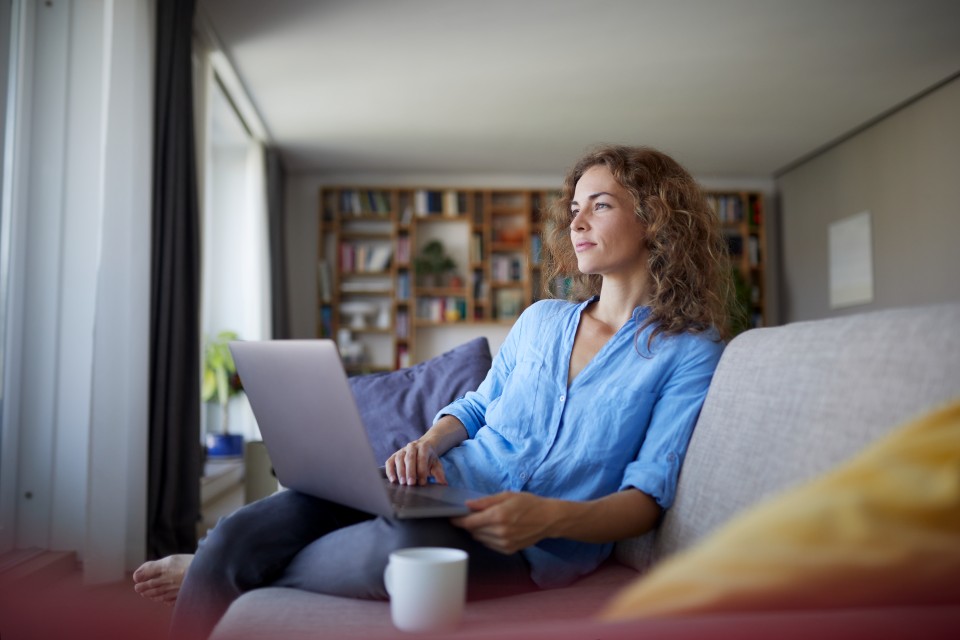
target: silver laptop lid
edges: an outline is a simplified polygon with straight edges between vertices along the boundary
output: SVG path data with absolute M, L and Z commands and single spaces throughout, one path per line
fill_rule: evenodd
M 255 415 L 279 482 L 284 486 L 378 515 L 391 516 L 393 511 L 377 466 L 383 461 L 376 461 L 334 342 L 322 339 L 316 340 L 233 341 L 230 346 L 245 392 Z

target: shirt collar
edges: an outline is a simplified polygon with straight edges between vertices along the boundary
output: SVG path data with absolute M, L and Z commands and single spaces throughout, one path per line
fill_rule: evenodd
M 638 324 L 644 321 L 648 317 L 651 312 L 651 307 L 644 305 L 634 308 L 632 315 L 632 320 Z M 586 307 L 593 302 L 599 300 L 600 295 L 595 295 L 590 298 L 580 303 L 578 311 L 582 313 Z

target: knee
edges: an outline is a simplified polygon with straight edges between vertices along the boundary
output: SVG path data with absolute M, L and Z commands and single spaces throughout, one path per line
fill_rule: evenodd
M 256 538 L 256 528 L 252 519 L 243 508 L 228 516 L 221 518 L 199 543 L 194 564 L 202 564 L 207 561 L 215 566 L 222 566 L 235 557 L 244 557 L 250 553 L 252 544 Z
M 368 576 L 382 589 L 382 575 L 392 552 L 411 547 L 432 547 L 437 546 L 463 548 L 455 539 L 457 530 L 445 521 L 427 519 L 405 520 L 393 520 L 379 517 L 372 525 L 373 533 L 369 535 L 370 544 L 364 545 L 363 551 L 356 554 L 361 560 L 361 573 Z
M 258 547 L 263 546 L 263 537 L 257 533 L 258 527 L 251 526 L 250 517 L 242 509 L 218 521 L 201 542 L 188 570 L 189 579 L 193 583 L 217 584 L 228 583 L 243 590 L 256 582 L 256 578 L 260 567 L 256 560 Z
M 308 520 L 313 504 L 308 497 L 293 491 L 283 491 L 242 507 L 226 517 L 220 519 L 201 542 L 199 550 L 208 555 L 237 555 L 244 556 L 261 547 L 265 541 L 277 536 L 278 532 L 288 532 L 302 528 L 304 522 Z

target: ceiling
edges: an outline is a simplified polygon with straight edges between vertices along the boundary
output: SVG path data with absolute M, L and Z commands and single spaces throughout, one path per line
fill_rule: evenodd
M 699 176 L 768 177 L 960 72 L 960 0 L 492 0 L 199 0 L 200 14 L 214 32 L 289 171 L 325 174 L 560 174 L 591 144 L 606 142 L 653 145 L 672 154 Z

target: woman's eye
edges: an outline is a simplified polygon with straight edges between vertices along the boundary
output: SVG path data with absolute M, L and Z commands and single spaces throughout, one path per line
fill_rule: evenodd
M 598 209 L 609 208 L 608 204 L 604 202 L 595 202 L 594 205 L 594 209 L 596 210 Z
M 579 210 L 571 210 L 570 213 L 570 218 L 572 219 L 576 217 L 579 213 Z

